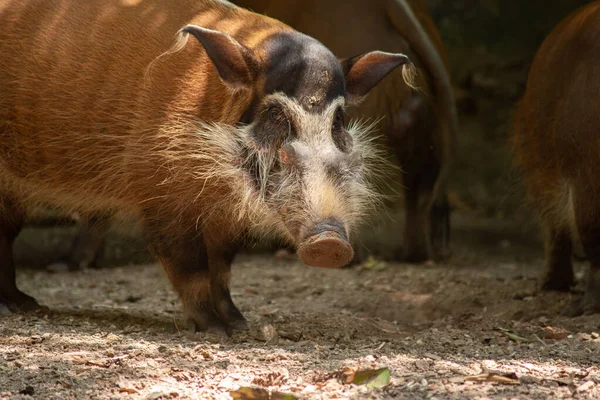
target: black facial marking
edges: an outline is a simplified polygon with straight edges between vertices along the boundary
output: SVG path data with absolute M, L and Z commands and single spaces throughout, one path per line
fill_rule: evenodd
M 265 44 L 267 55 L 266 79 L 264 93 L 266 95 L 276 92 L 281 92 L 290 97 L 296 99 L 306 110 L 318 112 L 323 111 L 332 100 L 345 95 L 345 84 L 344 75 L 337 59 L 328 49 L 315 39 L 297 32 L 287 32 L 270 37 Z
M 257 146 L 262 149 L 278 149 L 286 140 L 296 136 L 296 131 L 292 120 L 286 114 L 283 108 L 277 104 L 265 104 L 254 119 L 255 125 L 252 135 Z
M 332 125 L 332 138 L 337 148 L 341 151 L 345 153 L 349 153 L 351 151 L 353 142 L 352 138 L 349 133 L 345 130 L 344 125 L 344 121 L 343 110 L 340 108 L 338 108 L 335 113 Z

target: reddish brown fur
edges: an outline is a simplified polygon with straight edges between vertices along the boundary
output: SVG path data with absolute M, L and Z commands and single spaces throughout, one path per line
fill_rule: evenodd
M 341 63 L 331 52 L 315 40 L 298 33 L 282 23 L 217 0 L 145 1 L 141 2 L 62 0 L 3 1 L 0 5 L 1 42 L 0 87 L 0 307 L 19 310 L 37 304 L 16 287 L 11 247 L 27 210 L 41 204 L 97 217 L 114 211 L 141 219 L 154 254 L 161 260 L 195 326 L 203 330 L 216 322 L 232 328 L 245 321 L 231 300 L 228 286 L 230 264 L 245 235 L 277 232 L 280 237 L 299 245 L 329 229 L 339 233 L 338 254 L 352 257 L 345 244 L 367 209 L 378 199 L 369 182 L 380 157 L 366 138 L 366 131 L 356 125 L 344 126 L 340 118 L 346 102 L 361 98 L 394 67 L 411 65 L 405 55 L 376 52 Z M 327 251 L 311 256 L 311 265 L 331 265 Z M 279 163 L 284 142 L 289 155 L 297 155 L 292 166 Z M 300 50 L 291 55 L 278 52 L 293 47 Z M 286 85 L 287 70 L 296 86 Z M 329 79 L 312 81 L 312 77 L 319 74 Z
M 297 0 L 233 0 L 237 4 L 280 20 L 300 31 L 318 39 L 340 57 L 348 57 L 365 52 L 374 46 L 383 50 L 408 54 L 418 67 L 428 74 L 420 78 L 417 85 L 424 93 L 415 100 L 415 94 L 403 83 L 400 71 L 393 72 L 373 90 L 364 102 L 350 113 L 352 117 L 379 120 L 383 117 L 379 127 L 387 137 L 387 144 L 394 150 L 404 173 L 404 185 L 406 189 L 406 219 L 404 241 L 404 258 L 415 261 L 424 261 L 432 255 L 430 247 L 430 213 L 434 200 L 444 208 L 446 200 L 446 184 L 452 156 L 454 152 L 457 130 L 457 120 L 453 94 L 449 83 L 447 54 L 439 34 L 422 0 L 409 1 L 414 13 L 443 61 L 443 65 L 435 65 L 434 55 L 426 54 L 420 44 L 427 39 L 420 36 L 405 13 L 399 10 L 396 0 L 341 0 L 337 1 Z M 448 254 L 447 238 L 440 238 L 433 252 L 433 257 L 442 257 Z M 432 223 L 444 232 L 447 215 Z M 403 117 L 408 117 L 411 122 L 405 123 Z
M 50 206 L 92 214 L 110 209 L 159 220 L 146 222 L 153 240 L 167 247 L 157 254 L 188 309 L 196 306 L 188 300 L 194 297 L 197 302 L 208 296 L 208 276 L 191 279 L 172 269 L 172 262 L 163 259 L 188 256 L 170 253 L 169 241 L 194 240 L 199 233 L 190 232 L 190 221 L 198 221 L 198 209 L 213 210 L 219 199 L 240 200 L 231 194 L 226 177 L 195 178 L 199 186 L 189 184 L 190 174 L 202 169 L 202 160 L 193 157 L 196 151 L 207 146 L 205 138 L 186 128 L 184 115 L 196 115 L 205 122 L 236 123 L 249 103 L 251 90 L 229 91 L 223 83 L 199 42 L 192 40 L 179 52 L 170 56 L 169 62 L 155 64 L 148 79 L 144 75 L 149 64 L 172 45 L 174 33 L 187 24 L 195 24 L 228 33 L 251 49 L 257 47 L 267 35 L 290 29 L 283 24 L 226 4 L 205 0 L 176 2 L 177 12 L 166 12 L 164 2 L 150 0 L 129 6 L 119 1 L 78 1 L 44 2 L 15 0 L 2 2 L 0 20 L 5 35 L 1 43 L 0 116 L 0 197 L 16 199 L 19 208 L 43 203 Z M 221 211 L 204 213 L 202 223 L 215 228 L 203 237 L 207 247 L 221 248 L 243 232 L 230 222 L 238 217 L 238 207 L 222 205 Z M 4 206 L 0 213 L 4 222 L 17 208 Z M 131 57 L 116 56 L 115 48 Z M 8 276 L 0 286 L 10 285 Z M 206 161 L 207 170 L 213 161 Z
M 171 56 L 169 63 L 158 63 L 152 72 L 152 78 L 147 87 L 141 78 L 149 63 L 171 45 L 173 37 L 164 32 L 175 32 L 186 23 L 198 24 L 236 35 L 238 39 L 253 48 L 262 39 L 250 33 L 256 28 L 266 35 L 287 28 L 273 20 L 267 20 L 233 7 L 215 7 L 209 12 L 201 12 L 205 7 L 205 1 L 185 1 L 178 4 L 179 14 L 160 12 L 165 3 L 144 1 L 124 12 L 120 2 L 77 2 L 88 6 L 78 13 L 70 13 L 67 1 L 47 9 L 49 3 L 11 1 L 4 6 L 12 9 L 2 21 L 13 38 L 3 44 L 2 70 L 11 77 L 1 81 L 0 120 L 5 121 L 0 156 L 11 160 L 4 173 L 28 179 L 26 185 L 11 188 L 27 196 L 35 197 L 43 190 L 50 203 L 72 204 L 74 208 L 82 208 L 81 196 L 86 197 L 90 209 L 106 209 L 106 203 L 134 211 L 163 204 L 175 204 L 183 211 L 181 191 L 187 189 L 163 185 L 163 193 L 157 192 L 170 171 L 148 157 L 138 157 L 139 153 L 152 153 L 164 146 L 162 139 L 153 135 L 139 136 L 143 132 L 177 121 L 179 113 L 193 112 L 208 122 L 237 122 L 249 100 L 248 93 L 241 92 L 231 95 L 217 75 L 198 42 L 192 41 L 179 53 Z M 74 37 L 70 33 L 75 25 L 88 25 L 92 19 L 105 19 L 102 32 L 90 32 L 88 37 Z M 85 122 L 99 117 L 106 123 L 112 135 L 98 135 Z M 110 49 L 114 46 L 126 47 L 131 59 L 114 58 Z M 88 53 L 86 43 L 91 40 L 103 43 L 102 52 Z M 114 174 L 116 167 L 100 168 L 111 163 L 124 163 L 128 174 Z M 50 68 L 50 74 L 61 79 L 38 82 L 39 76 L 47 76 Z M 77 93 L 95 91 L 100 94 L 94 99 Z M 56 60 L 78 60 L 76 67 Z M 152 171 L 153 185 L 147 185 L 148 171 Z M 155 199 L 143 205 L 138 203 L 138 199 Z M 21 50 L 27 43 L 30 50 L 24 54 Z M 64 197 L 65 191 L 71 193 L 73 199 Z M 207 190 L 221 190 L 220 184 Z M 64 79 L 70 76 L 78 76 L 77 80 Z M 60 117 L 56 109 L 65 114 L 65 118 Z M 59 141 L 55 132 L 63 132 Z M 73 142 L 82 144 L 73 150 Z M 63 37 L 60 41 L 51 42 L 56 37 Z M 244 21 L 244 29 L 240 29 L 240 21 Z M 170 158 L 166 163 L 179 162 Z M 118 7 L 120 12 L 110 16 Z
M 582 312 L 590 313 L 600 311 L 600 114 L 598 108 L 600 96 L 600 0 L 581 8 L 562 21 L 543 42 L 532 64 L 524 96 L 520 103 L 515 117 L 513 143 L 516 160 L 522 169 L 529 196 L 539 212 L 546 240 L 546 257 L 548 272 L 544 285 L 546 289 L 568 290 L 573 282 L 571 258 L 573 239 L 580 241 L 586 256 L 591 264 L 587 290 L 583 302 L 568 311 L 574 314 Z

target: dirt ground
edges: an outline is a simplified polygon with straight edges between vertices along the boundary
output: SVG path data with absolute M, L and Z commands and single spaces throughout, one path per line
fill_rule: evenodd
M 243 387 L 263 388 L 268 393 L 287 393 L 303 399 L 366 398 L 497 399 L 600 398 L 600 315 L 568 319 L 559 315 L 562 308 L 579 295 L 538 292 L 543 263 L 542 254 L 535 239 L 514 237 L 501 226 L 493 232 L 484 221 L 456 233 L 454 258 L 446 264 L 410 265 L 369 261 L 360 267 L 338 270 L 308 268 L 296 260 L 266 255 L 242 255 L 236 260 L 233 271 L 233 299 L 249 320 L 250 330 L 230 337 L 206 334 L 192 334 L 180 329 L 178 301 L 157 264 L 132 265 L 71 273 L 52 273 L 37 269 L 20 268 L 18 278 L 21 288 L 52 309 L 48 314 L 14 315 L 0 319 L 0 399 L 230 399 L 230 392 Z M 380 389 L 343 382 L 352 371 L 386 367 L 391 372 L 390 383 Z M 582 278 L 585 266 L 578 263 L 578 278 Z

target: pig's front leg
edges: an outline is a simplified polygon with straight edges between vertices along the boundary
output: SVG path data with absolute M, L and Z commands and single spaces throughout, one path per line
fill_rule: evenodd
M 155 223 L 148 226 L 150 249 L 161 262 L 170 280 L 181 299 L 185 315 L 194 331 L 220 330 L 225 329 L 229 334 L 232 329 L 246 328 L 245 320 L 242 314 L 232 302 L 229 289 L 230 266 L 238 246 L 231 246 L 231 244 L 218 246 L 212 243 L 209 247 L 201 231 L 191 230 L 184 233 L 174 233 L 172 228 L 167 225 L 159 226 Z
M 247 329 L 247 324 L 245 318 L 232 301 L 230 291 L 230 277 L 231 265 L 241 245 L 240 241 L 230 241 L 226 243 L 228 244 L 211 247 L 208 259 L 209 265 L 211 304 L 218 317 L 226 323 L 228 329 L 233 329 L 242 330 Z

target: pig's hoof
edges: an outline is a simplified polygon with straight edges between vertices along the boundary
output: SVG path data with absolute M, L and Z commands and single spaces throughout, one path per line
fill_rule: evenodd
M 233 306 L 233 311 L 231 308 L 226 314 L 218 313 L 211 308 L 203 307 L 188 315 L 188 326 L 191 331 L 195 333 L 200 332 L 221 335 L 225 334 L 231 336 L 234 331 L 247 330 L 247 324 L 245 319 L 239 310 Z
M 544 291 L 550 291 L 569 292 L 573 283 L 573 278 L 566 278 L 546 277 L 543 282 L 541 288 Z
M 405 253 L 403 261 L 413 264 L 420 264 L 430 260 L 429 253 L 426 248 L 422 248 L 418 247 L 419 248 L 414 248 L 410 249 Z
M 241 319 L 230 322 L 229 327 L 234 331 L 244 331 L 248 330 L 248 325 L 246 319 L 242 317 L 244 319 Z
M 587 290 L 582 300 L 583 304 L 583 314 L 585 315 L 600 314 L 600 292 L 596 291 Z
M 212 310 L 203 308 L 192 313 L 188 313 L 186 320 L 187 324 L 187 329 L 193 333 L 209 333 L 221 335 L 225 334 L 227 330 L 226 326 Z
M 585 315 L 591 315 L 600 313 L 600 293 L 593 292 L 587 291 L 582 298 L 580 298 L 572 302 L 563 309 L 561 315 L 569 317 L 575 317 Z
M 216 312 L 216 314 L 229 331 L 240 330 L 247 330 L 247 325 L 246 320 L 243 315 L 235 305 L 232 299 L 228 288 L 215 286 L 212 289 L 211 297 L 213 308 Z
M 247 330 L 248 328 L 247 322 L 245 318 L 241 312 L 231 303 L 228 309 L 226 314 L 221 314 L 221 317 L 228 327 L 234 330 Z
M 325 231 L 311 236 L 300 245 L 299 245 L 297 253 L 302 262 L 309 266 L 331 268 L 339 268 L 347 265 L 352 261 L 354 254 L 353 248 L 348 241 L 343 238 L 338 232 L 332 231 Z
M 221 320 L 225 325 L 230 333 L 233 331 L 242 331 L 248 329 L 247 321 L 241 312 L 236 307 L 231 300 L 224 299 L 220 301 L 216 308 L 218 311 L 219 316 Z
M 575 317 L 580 316 L 584 314 L 584 304 L 583 299 L 577 299 L 568 304 L 562 311 L 561 314 L 562 316 L 571 317 Z
M 19 291 L 15 293 L 10 295 L 0 295 L 0 315 L 5 316 L 9 315 L 12 313 L 24 313 L 36 311 L 41 310 L 47 310 L 47 307 L 41 306 L 39 304 L 33 297 L 29 296 L 22 292 Z

